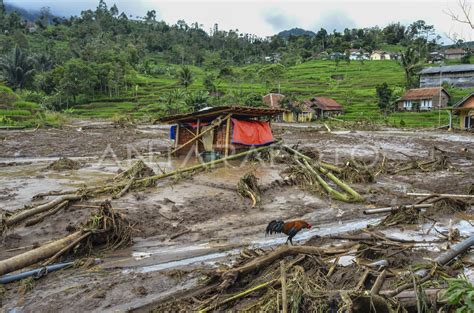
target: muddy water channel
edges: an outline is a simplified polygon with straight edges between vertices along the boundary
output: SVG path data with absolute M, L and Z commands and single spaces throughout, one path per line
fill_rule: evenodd
M 287 164 L 275 162 L 234 162 L 195 174 L 169 178 L 159 182 L 157 186 L 134 191 L 111 201 L 113 208 L 134 223 L 133 245 L 118 250 L 93 252 L 89 257 L 97 260 L 92 267 L 67 269 L 52 273 L 34 282 L 33 287 L 24 292 L 20 281 L 6 285 L 0 308 L 8 312 L 56 311 L 66 309 L 73 312 L 94 311 L 122 311 L 155 302 L 173 292 L 190 288 L 198 283 L 201 269 L 213 269 L 232 265 L 244 249 L 273 249 L 287 241 L 284 235 L 265 236 L 265 227 L 273 219 L 304 219 L 315 227 L 301 232 L 294 238 L 294 244 L 332 245 L 322 239 L 375 226 L 385 215 L 363 215 L 362 210 L 367 209 L 414 203 L 418 198 L 407 196 L 406 192 L 466 193 L 474 180 L 473 158 L 462 149 L 474 152 L 474 135 L 461 133 L 397 131 L 357 132 L 344 131 L 329 133 L 298 127 L 276 126 L 276 134 L 287 143 L 316 150 L 323 160 L 341 165 L 348 157 L 383 157 L 395 160 L 406 160 L 410 157 L 425 158 L 433 145 L 447 151 L 452 169 L 423 173 L 415 171 L 391 175 L 381 173 L 371 184 L 357 183 L 351 184 L 365 199 L 364 203 L 346 203 L 330 199 L 324 194 L 311 192 L 294 184 L 284 184 Z M 105 145 L 71 156 L 67 144 L 58 145 L 53 157 L 50 149 L 31 148 L 26 141 L 41 139 L 54 145 L 58 135 L 53 131 L 27 134 L 3 132 L 4 155 L 0 155 L 0 209 L 10 213 L 25 206 L 47 202 L 51 197 L 32 201 L 34 194 L 102 185 L 140 158 L 157 173 L 195 164 L 198 160 L 168 159 L 165 148 L 169 143 L 165 128 L 149 126 L 115 133 L 107 128 L 80 131 L 77 144 L 84 146 L 95 138 L 112 134 L 122 140 L 125 145 L 134 145 L 135 159 L 129 159 L 125 151 L 104 157 Z M 68 228 L 86 220 L 94 210 L 93 206 L 111 196 L 101 196 L 78 203 L 31 227 L 20 226 L 7 230 L 0 246 L 0 260 L 25 252 L 39 245 L 68 235 Z M 381 229 L 381 233 L 396 239 L 416 240 L 420 250 L 428 249 L 434 253 L 446 250 L 446 243 L 436 242 L 454 226 L 462 237 L 474 234 L 473 226 L 461 216 L 451 215 L 414 225 L 397 225 Z M 236 193 L 237 182 L 247 172 L 254 172 L 262 191 L 262 202 L 257 208 L 252 208 L 250 200 Z M 46 168 L 60 156 L 68 156 L 82 165 L 78 169 L 58 171 Z M 342 265 L 354 263 L 354 254 L 338 260 Z M 78 132 L 76 127 L 66 131 L 66 138 Z M 136 146 L 137 142 L 158 144 L 153 147 Z M 15 146 L 22 155 L 14 157 Z M 71 255 L 64 260 L 75 260 Z M 74 307 L 69 306 L 74 298 Z M 472 214 L 471 207 L 466 214 Z

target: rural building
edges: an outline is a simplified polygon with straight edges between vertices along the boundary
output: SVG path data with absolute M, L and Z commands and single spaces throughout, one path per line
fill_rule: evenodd
M 281 103 L 281 101 L 286 97 L 282 94 L 278 93 L 269 93 L 263 97 L 263 102 L 270 108 L 274 109 L 278 109 L 282 108 Z M 285 112 L 279 114 L 274 117 L 274 120 L 278 122 L 292 120 L 292 113 L 289 111 L 283 111 Z
M 281 108 L 280 103 L 283 99 L 285 97 L 283 94 L 277 93 L 270 93 L 264 96 L 263 97 L 263 101 L 268 107 L 273 108 Z
M 349 55 L 349 59 L 352 60 L 356 61 L 357 60 L 369 60 L 370 58 L 368 54 L 362 50 L 358 49 L 350 49 L 345 52 Z
M 450 99 L 450 95 L 441 87 L 434 87 L 432 88 L 423 88 L 411 89 L 407 91 L 402 97 L 397 100 L 397 109 L 400 111 L 428 111 L 434 108 L 443 108 L 447 106 Z
M 430 87 L 441 86 L 444 82 L 455 87 L 467 88 L 474 87 L 474 64 L 459 64 L 461 65 L 438 66 L 431 67 L 425 68 L 420 72 L 420 87 Z
M 464 49 L 460 48 L 450 48 L 452 49 L 447 49 L 444 51 L 444 55 L 445 59 L 452 60 L 461 59 L 462 57 L 466 55 L 466 51 Z
M 370 58 L 370 60 L 390 60 L 391 58 L 390 54 L 384 51 L 379 50 L 375 50 L 371 53 Z
M 170 131 L 170 137 L 174 142 L 172 153 L 177 156 L 194 154 L 197 156 L 205 152 L 216 155 L 218 154 L 226 156 L 247 150 L 251 147 L 264 145 L 272 143 L 274 139 L 272 134 L 270 121 L 272 117 L 285 111 L 280 109 L 240 107 L 238 106 L 222 106 L 220 107 L 206 108 L 196 112 L 165 117 L 158 120 L 160 122 L 172 125 Z
M 461 129 L 474 129 L 474 92 L 473 92 L 460 101 L 454 105 L 453 110 L 454 108 L 455 112 L 459 114 L 460 118 L 460 125 Z
M 433 63 L 443 61 L 444 59 L 444 54 L 441 53 L 437 51 L 429 53 L 428 58 L 427 58 L 429 63 Z
M 314 97 L 309 100 L 309 105 L 315 110 L 316 118 L 325 118 L 331 116 L 335 116 L 343 114 L 344 110 L 341 104 L 340 104 L 333 99 L 325 97 Z

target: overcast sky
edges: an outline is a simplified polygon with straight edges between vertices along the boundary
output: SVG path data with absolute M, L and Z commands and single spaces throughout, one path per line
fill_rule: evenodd
M 398 21 L 407 24 L 415 20 L 422 19 L 429 24 L 433 24 L 440 35 L 452 33 L 458 33 L 467 40 L 474 40 L 472 30 L 465 25 L 453 22 L 444 11 L 457 9 L 457 0 L 404 0 L 394 1 L 390 0 L 366 1 L 355 0 L 313 1 L 239 1 L 225 0 L 213 1 L 183 0 L 173 1 L 151 0 L 107 0 L 109 7 L 116 3 L 120 11 L 124 11 L 134 16 L 144 16 L 147 11 L 153 9 L 157 11 L 158 18 L 172 24 L 183 18 L 188 24 L 199 22 L 207 31 L 217 22 L 220 29 L 237 29 L 241 32 L 252 33 L 261 36 L 267 36 L 289 28 L 298 27 L 315 31 L 322 27 L 330 31 L 336 29 L 340 31 L 344 28 L 378 26 L 383 27 L 389 23 Z M 82 10 L 96 7 L 99 0 L 5 0 L 6 3 L 10 3 L 27 8 L 38 9 L 44 6 L 49 6 L 56 15 L 78 15 Z

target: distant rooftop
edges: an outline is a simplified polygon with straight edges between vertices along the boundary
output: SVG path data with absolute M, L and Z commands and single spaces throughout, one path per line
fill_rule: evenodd
M 424 68 L 421 72 L 420 70 L 420 74 L 428 74 L 445 73 L 466 72 L 474 71 L 474 64 L 461 64 L 459 65 L 439 66 Z

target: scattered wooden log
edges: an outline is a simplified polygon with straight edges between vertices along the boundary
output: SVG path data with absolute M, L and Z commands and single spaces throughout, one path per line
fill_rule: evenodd
M 370 290 L 371 295 L 378 295 L 381 289 L 386 277 L 387 271 L 384 269 L 378 276 L 373 286 L 372 287 L 371 292 Z
M 422 204 L 404 205 L 396 207 L 389 207 L 373 209 L 368 209 L 363 211 L 363 214 L 367 215 L 378 214 L 395 212 L 402 209 L 410 208 L 414 208 L 419 209 L 432 207 L 433 205 L 432 203 L 428 203 L 426 204 Z
M 433 197 L 440 197 L 453 198 L 457 198 L 474 199 L 474 195 L 455 194 L 446 194 L 428 193 L 406 193 L 406 195 L 411 196 Z
M 7 227 L 14 225 L 28 218 L 37 214 L 45 212 L 49 210 L 66 201 L 76 201 L 81 199 L 83 197 L 80 195 L 63 195 L 47 203 L 20 212 L 4 220 L 4 222 Z
M 63 238 L 45 245 L 10 258 L 5 260 L 0 261 L 0 276 L 27 267 L 52 256 L 64 248 L 68 246 L 84 235 L 84 232 L 81 230 L 67 236 Z
M 32 219 L 29 219 L 25 224 L 26 227 L 31 226 L 41 222 L 47 217 L 55 214 L 61 210 L 62 209 L 68 206 L 69 202 L 70 201 L 64 201 L 58 205 L 54 208 L 42 215 Z

